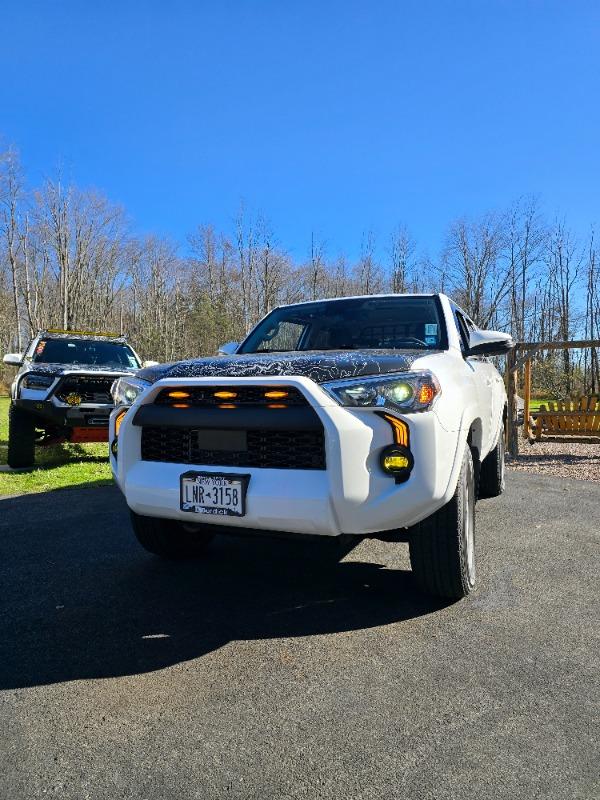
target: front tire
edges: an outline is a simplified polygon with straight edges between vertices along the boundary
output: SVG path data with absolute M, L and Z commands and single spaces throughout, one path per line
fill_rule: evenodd
M 496 497 L 502 494 L 505 488 L 505 459 L 504 436 L 504 430 L 502 427 L 496 446 L 486 457 L 481 464 L 479 480 L 479 489 L 478 496 L 483 499 Z
M 409 547 L 412 570 L 418 585 L 428 593 L 448 600 L 459 600 L 472 592 L 476 582 L 475 561 L 475 475 L 471 450 L 467 444 L 455 493 L 449 502 L 429 517 L 416 525 L 411 532 Z
M 167 559 L 185 559 L 198 558 L 204 555 L 214 534 L 205 530 L 205 526 L 197 525 L 190 525 L 174 520 L 144 516 L 131 511 L 131 521 L 135 536 L 144 549 L 160 557 Z
M 7 464 L 12 468 L 23 468 L 32 467 L 35 462 L 35 421 L 30 413 L 12 404 L 9 409 Z

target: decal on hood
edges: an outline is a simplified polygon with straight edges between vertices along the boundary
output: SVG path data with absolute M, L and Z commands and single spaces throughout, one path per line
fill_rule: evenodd
M 318 384 L 348 378 L 387 374 L 408 371 L 417 359 L 440 351 L 429 350 L 375 350 L 353 351 L 324 351 L 273 353 L 258 353 L 190 360 L 142 369 L 137 373 L 138 377 L 152 383 L 164 378 L 229 377 L 294 376 L 308 377 Z
M 103 372 L 117 375 L 132 374 L 136 374 L 138 370 L 120 367 L 80 364 L 70 364 L 40 363 L 29 361 L 18 371 L 18 376 L 31 372 L 47 375 L 54 377 L 69 373 L 88 373 Z

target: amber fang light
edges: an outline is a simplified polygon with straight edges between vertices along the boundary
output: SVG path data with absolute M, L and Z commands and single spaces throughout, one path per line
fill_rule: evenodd
M 265 392 L 265 398 L 270 399 L 276 400 L 281 399 L 288 397 L 288 392 L 280 390 L 273 390 Z
M 237 397 L 237 392 L 225 391 L 218 391 L 214 393 L 214 397 L 220 399 L 233 399 Z
M 409 436 L 408 427 L 405 422 L 397 418 L 387 414 L 382 415 L 393 429 L 395 443 L 407 447 L 409 446 Z
M 433 387 L 429 384 L 425 384 L 420 387 L 418 398 L 419 402 L 423 404 L 426 404 L 431 402 L 434 396 L 435 392 Z
M 168 394 L 169 397 L 173 399 L 186 399 L 190 397 L 190 395 L 188 392 L 180 391 L 170 391 Z
M 121 425 L 122 422 L 124 417 L 127 412 L 127 410 L 123 410 L 116 416 L 115 421 L 115 432 L 116 436 L 118 436 Z

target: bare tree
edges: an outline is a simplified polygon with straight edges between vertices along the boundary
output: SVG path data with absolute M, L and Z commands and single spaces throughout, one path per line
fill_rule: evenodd
M 375 239 L 373 231 L 367 231 L 362 237 L 360 257 L 357 265 L 355 271 L 357 282 L 357 292 L 361 294 L 373 294 L 381 291 L 383 282 L 381 270 L 375 258 Z
M 483 327 L 488 327 L 497 314 L 510 289 L 510 272 L 503 268 L 502 261 L 503 252 L 506 242 L 505 220 L 499 215 L 489 214 L 474 222 L 460 220 L 451 226 L 442 260 L 443 269 L 452 290 L 462 306 L 475 322 Z
M 22 197 L 22 180 L 18 154 L 12 147 L 4 153 L 0 160 L 0 201 L 2 217 L 1 222 L 7 260 L 10 272 L 12 301 L 17 347 L 20 352 L 23 348 L 23 341 L 19 298 L 20 294 L 20 275 L 19 262 L 21 238 L 19 227 L 19 207 Z
M 414 256 L 416 247 L 414 241 L 405 226 L 399 225 L 392 233 L 390 237 L 389 253 L 391 266 L 391 291 L 394 293 L 403 293 L 408 291 L 413 283 Z

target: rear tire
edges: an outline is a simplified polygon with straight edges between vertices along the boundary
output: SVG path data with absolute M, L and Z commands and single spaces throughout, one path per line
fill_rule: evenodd
M 187 525 L 176 520 L 143 516 L 131 511 L 132 526 L 137 539 L 144 549 L 160 557 L 168 559 L 185 559 L 198 558 L 204 555 L 214 534 L 205 530 L 205 526 Z
M 12 468 L 21 468 L 32 467 L 35 462 L 35 420 L 33 416 L 23 409 L 11 404 L 9 409 L 8 442 L 7 464 Z
M 483 499 L 496 497 L 502 494 L 505 488 L 505 459 L 504 436 L 504 430 L 502 427 L 496 447 L 486 456 L 481 465 L 479 480 L 479 487 L 478 496 Z
M 413 573 L 418 584 L 427 593 L 449 600 L 459 600 L 472 592 L 475 586 L 475 475 L 471 450 L 467 444 L 459 477 L 454 495 L 446 505 L 411 529 L 409 544 L 410 557 Z

